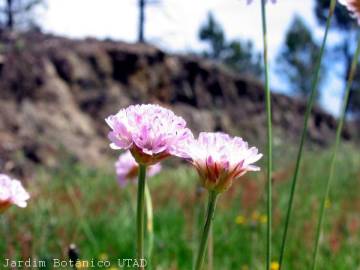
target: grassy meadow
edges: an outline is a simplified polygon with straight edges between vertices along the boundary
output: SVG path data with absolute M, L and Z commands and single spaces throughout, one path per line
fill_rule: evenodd
M 115 173 L 92 169 L 69 162 L 58 169 L 50 172 L 39 170 L 37 179 L 27 185 L 32 197 L 27 209 L 20 209 L 13 207 L 1 216 L 0 229 L 0 258 L 26 259 L 30 257 L 49 261 L 53 258 L 67 259 L 67 247 L 74 242 L 77 246 L 82 260 L 112 260 L 112 269 L 120 269 L 115 261 L 119 258 L 133 258 L 135 254 L 135 211 L 136 185 L 129 185 L 124 189 L 120 188 L 115 179 Z M 174 168 L 168 167 L 148 181 L 153 197 L 155 242 L 151 269 L 162 270 L 191 269 L 198 230 L 201 226 L 198 217 L 202 217 L 207 195 L 197 188 L 197 175 L 191 167 L 185 164 Z M 262 173 L 249 173 L 233 185 L 231 189 L 220 197 L 213 227 L 214 255 L 214 269 L 228 270 L 241 270 L 264 269 L 266 252 L 265 169 L 262 163 Z M 348 145 L 343 147 L 339 153 L 335 176 L 327 206 L 326 217 L 319 260 L 319 269 L 353 270 L 360 269 L 360 156 L 353 145 Z M 284 269 L 301 270 L 309 268 L 314 244 L 319 205 L 328 171 L 330 154 L 328 150 L 313 150 L 305 153 L 297 190 L 289 235 L 289 243 L 286 255 Z M 274 263 L 278 258 L 291 179 L 294 165 L 293 154 L 286 151 L 275 151 L 273 186 L 273 233 Z

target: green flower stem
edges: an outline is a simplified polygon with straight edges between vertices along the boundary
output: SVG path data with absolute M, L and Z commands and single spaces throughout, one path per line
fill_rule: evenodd
M 146 165 L 140 164 L 139 165 L 138 186 L 137 207 L 137 257 L 140 261 L 144 259 L 144 232 L 145 200 L 145 187 L 146 169 Z M 140 266 L 139 269 L 144 269 L 144 267 Z
M 213 270 L 213 254 L 214 250 L 213 233 L 213 228 L 214 227 L 210 226 L 209 236 L 208 245 L 208 257 L 207 270 Z
M 329 12 L 327 19 L 325 33 L 323 39 L 322 44 L 318 58 L 316 64 L 316 70 L 312 85 L 311 93 L 307 104 L 304 121 L 304 124 L 301 136 L 300 144 L 297 156 L 296 164 L 292 182 L 285 223 L 284 231 L 282 240 L 281 251 L 279 261 L 279 270 L 280 270 L 283 264 L 284 256 L 286 248 L 287 239 L 289 223 L 291 216 L 294 197 L 297 182 L 301 163 L 304 144 L 307 132 L 308 122 L 309 117 L 311 113 L 315 98 L 319 82 L 319 78 L 323 55 L 325 50 L 328 34 L 330 28 L 331 22 L 333 16 L 336 3 L 336 0 L 331 0 Z
M 336 133 L 336 138 L 331 159 L 330 167 L 329 171 L 329 175 L 327 179 L 325 191 L 322 201 L 318 222 L 315 241 L 315 246 L 313 254 L 312 266 L 311 270 L 315 270 L 317 261 L 319 245 L 325 211 L 325 207 L 327 199 L 329 194 L 330 184 L 333 178 L 334 171 L 337 152 L 340 141 L 341 135 L 342 130 L 346 115 L 346 110 L 349 99 L 351 87 L 355 74 L 360 52 L 360 38 L 359 38 L 356 51 L 353 59 L 349 75 L 342 105 L 342 109 L 341 114 L 337 128 Z
M 154 240 L 153 221 L 153 209 L 151 196 L 149 188 L 147 182 L 145 184 L 145 197 L 146 211 L 147 223 L 146 223 L 148 239 L 148 249 L 147 256 L 150 261 L 151 258 L 154 244 Z
M 267 214 L 268 218 L 267 225 L 267 249 L 266 269 L 268 270 L 270 268 L 271 258 L 271 243 L 272 211 L 272 185 L 271 181 L 272 175 L 272 131 L 271 100 L 271 96 L 269 78 L 268 50 L 267 39 L 267 34 L 266 11 L 265 6 L 266 4 L 266 0 L 262 0 L 261 3 L 262 25 L 263 37 L 263 56 L 265 72 L 265 83 L 266 101 L 267 123 Z
M 213 218 L 214 218 L 214 214 L 216 206 L 217 199 L 218 197 L 218 193 L 214 191 L 209 191 L 209 198 L 207 210 L 206 215 L 206 220 L 203 231 L 201 237 L 200 244 L 197 255 L 196 259 L 195 270 L 201 270 L 203 265 L 205 253 L 206 248 L 209 236 L 209 234 Z
M 193 215 L 192 234 L 192 248 L 193 260 L 192 264 L 194 268 L 195 263 L 197 248 L 197 243 L 199 235 L 199 229 L 200 217 L 202 216 L 203 212 L 203 208 L 201 203 L 200 200 L 202 196 L 202 188 L 198 185 L 197 184 L 195 191 L 195 195 L 193 211 Z

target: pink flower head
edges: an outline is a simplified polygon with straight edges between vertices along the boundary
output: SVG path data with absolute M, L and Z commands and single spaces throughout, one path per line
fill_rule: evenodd
M 346 7 L 350 12 L 353 17 L 357 19 L 359 25 L 360 23 L 360 0 L 339 0 L 339 4 L 340 3 Z
M 126 151 L 126 152 L 120 155 L 115 165 L 116 172 L 118 181 L 120 185 L 120 186 L 124 187 L 127 183 L 131 181 L 135 181 L 138 174 L 138 169 L 139 165 L 138 164 L 135 160 L 130 151 Z M 158 173 L 161 169 L 161 165 L 158 163 L 151 166 L 147 167 L 147 172 L 148 176 L 153 176 Z
M 12 179 L 8 176 L 4 174 L 0 174 L 0 213 L 4 211 L 13 204 L 18 206 L 19 207 L 23 208 L 27 206 L 27 202 L 26 202 L 30 197 L 30 196 L 23 187 L 20 181 L 13 179 Z
M 193 141 L 188 148 L 188 155 L 189 153 L 191 163 L 195 166 L 199 174 L 201 183 L 205 188 L 219 192 L 222 192 L 226 190 L 231 186 L 232 182 L 243 175 L 248 171 L 259 171 L 261 168 L 251 165 L 262 157 L 262 154 L 258 153 L 258 149 L 254 147 L 249 148 L 248 143 L 238 136 L 233 138 L 226 134 L 222 133 L 208 133 L 204 132 L 199 134 L 198 139 Z
M 114 149 L 121 149 L 130 150 L 137 162 L 146 165 L 152 165 L 165 158 L 171 155 L 182 157 L 187 157 L 184 148 L 187 142 L 193 138 L 191 131 L 186 127 L 186 123 L 184 119 L 176 115 L 170 110 L 164 108 L 158 105 L 146 104 L 148 105 L 133 105 L 119 111 L 117 114 L 109 116 L 106 120 L 111 129 L 108 136 L 112 143 L 109 145 Z

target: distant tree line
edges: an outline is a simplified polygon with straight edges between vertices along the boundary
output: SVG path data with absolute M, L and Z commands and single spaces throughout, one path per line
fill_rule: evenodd
M 34 10 L 39 6 L 44 4 L 45 0 L 0 0 L 0 28 L 4 30 L 10 30 L 36 28 L 38 27 L 34 14 Z
M 313 77 L 316 67 L 315 63 L 320 50 L 320 46 L 316 42 L 310 30 L 303 20 L 297 15 L 293 20 L 286 34 L 283 46 L 277 58 L 277 70 L 282 77 L 287 80 L 290 89 L 294 93 L 302 97 L 307 98 L 312 90 Z M 325 64 L 322 65 L 319 84 L 320 88 L 325 78 Z M 317 92 L 317 99 L 321 95 Z
M 358 25 L 355 18 L 351 17 L 345 7 L 337 2 L 334 14 L 334 22 L 333 26 L 342 37 L 331 49 L 332 57 L 334 61 L 342 63 L 344 67 L 343 74 L 340 75 L 344 83 L 347 81 L 348 76 L 352 60 L 357 42 L 359 25 Z M 354 116 L 360 118 L 360 67 L 358 67 L 351 90 L 349 102 L 347 108 L 348 112 Z M 320 25 L 325 26 L 326 21 L 326 17 L 329 11 L 330 0 L 315 0 L 315 13 Z
M 252 41 L 232 40 L 227 40 L 222 26 L 217 22 L 212 13 L 209 13 L 207 20 L 201 27 L 199 31 L 199 39 L 203 42 L 207 44 L 207 49 L 202 52 L 203 56 L 223 63 L 235 71 L 245 74 L 249 74 L 259 78 L 263 71 L 262 69 L 261 54 L 255 51 Z
M 318 52 L 319 48 L 313 37 L 311 32 L 304 22 L 300 17 L 296 17 L 293 21 L 286 35 L 284 45 L 277 59 L 277 68 L 280 75 L 286 79 L 294 93 L 304 97 L 308 95 L 311 89 L 311 80 L 309 80 L 315 69 L 314 60 Z M 199 39 L 207 44 L 208 48 L 202 52 L 203 56 L 223 63 L 235 71 L 243 74 L 247 74 L 261 79 L 263 72 L 262 67 L 261 54 L 255 50 L 252 41 L 233 40 L 227 41 L 223 28 L 215 19 L 213 15 L 209 13 L 206 23 L 199 29 Z M 322 80 L 324 76 L 321 76 Z
M 293 20 L 286 34 L 283 46 L 280 51 L 276 59 L 276 70 L 281 77 L 285 79 L 289 87 L 293 94 L 303 97 L 307 97 L 311 91 L 312 83 L 312 77 L 315 69 L 315 65 L 320 49 L 319 43 L 314 37 L 311 29 L 309 28 L 301 17 L 296 16 Z M 253 44 L 249 41 L 235 40 L 227 40 L 222 26 L 215 20 L 214 16 L 210 13 L 205 24 L 202 25 L 199 31 L 199 39 L 207 44 L 207 49 L 200 53 L 205 57 L 222 62 L 229 67 L 238 72 L 251 75 L 260 78 L 262 74 L 262 65 L 260 55 L 254 48 Z M 335 67 L 335 63 L 344 67 L 343 72 L 340 76 L 341 80 L 346 83 L 357 41 L 358 24 L 355 19 L 350 16 L 348 11 L 341 5 L 337 4 L 335 11 L 332 29 L 343 37 L 335 44 L 327 49 L 327 57 L 324 62 L 321 71 L 319 88 L 323 87 L 327 77 L 328 72 Z M 360 67 L 358 67 L 352 87 L 349 102 L 347 108 L 349 114 L 360 119 Z M 329 10 L 330 0 L 315 0 L 315 14 L 320 26 L 324 27 Z M 319 99 L 320 94 L 316 95 Z

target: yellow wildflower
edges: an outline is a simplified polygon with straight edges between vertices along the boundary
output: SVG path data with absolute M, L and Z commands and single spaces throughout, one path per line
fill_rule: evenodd
M 266 224 L 268 219 L 267 220 L 267 215 L 261 214 L 263 215 L 260 215 L 259 219 L 260 223 L 265 224 Z
M 278 262 L 272 262 L 270 266 L 270 270 L 279 270 L 280 266 Z
M 242 225 L 246 223 L 246 218 L 242 215 L 238 215 L 235 220 L 236 224 Z

